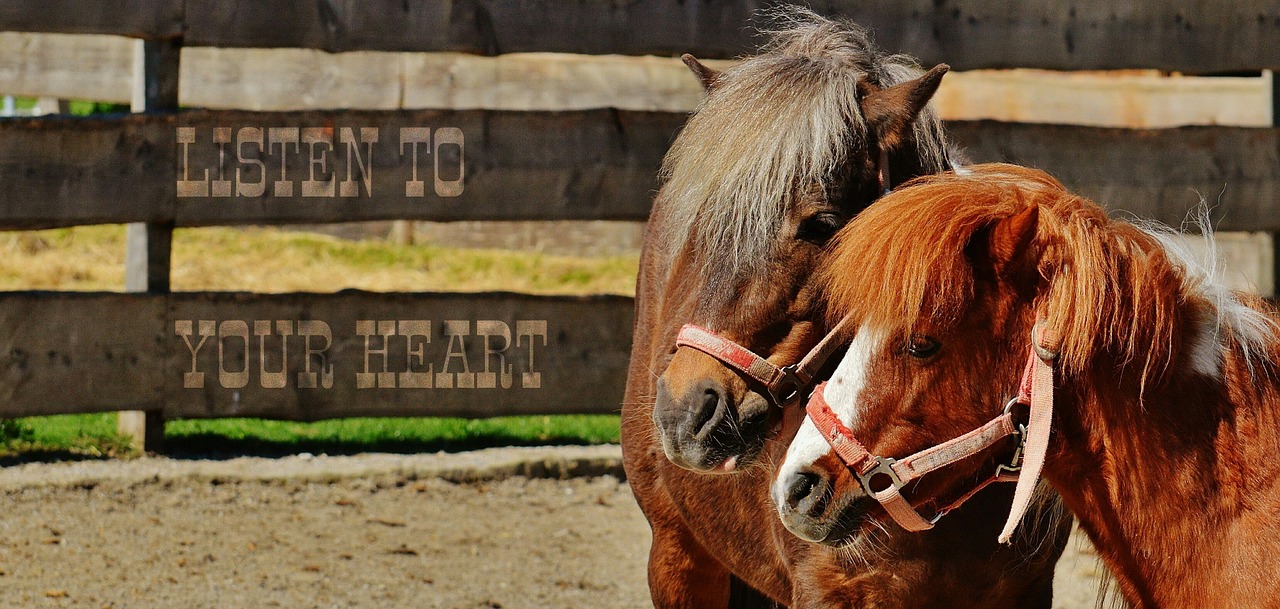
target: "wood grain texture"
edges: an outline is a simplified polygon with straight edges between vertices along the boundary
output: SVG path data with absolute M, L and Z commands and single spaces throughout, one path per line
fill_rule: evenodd
M 173 222 L 179 226 L 311 223 L 390 219 L 437 220 L 644 220 L 648 215 L 661 157 L 685 118 L 683 114 L 598 110 L 567 112 L 426 111 L 366 111 L 273 113 L 209 111 L 93 119 L 49 118 L 16 119 L 0 123 L 0 227 L 18 229 L 124 222 Z M 949 122 L 952 133 L 976 161 L 1008 161 L 1046 169 L 1075 190 L 1110 207 L 1177 225 L 1202 196 L 1215 206 L 1214 213 L 1221 230 L 1280 230 L 1280 128 L 1194 127 L 1142 130 L 974 121 Z M 190 177 L 221 172 L 230 179 L 243 168 L 246 181 L 258 181 L 254 168 L 238 163 L 230 145 L 221 165 L 211 138 L 216 127 L 379 127 L 379 141 L 372 145 L 372 196 L 361 186 L 357 197 L 301 197 L 298 180 L 305 176 L 308 159 L 298 153 L 288 157 L 287 177 L 295 184 L 293 196 L 277 196 L 270 186 L 260 196 L 176 197 L 176 182 L 181 174 L 181 150 L 174 139 L 179 126 L 195 128 L 197 140 L 188 153 Z M 464 135 L 465 188 L 459 197 L 439 197 L 432 192 L 429 158 L 419 159 L 426 197 L 405 196 L 413 164 L 400 154 L 400 127 L 459 128 Z M 346 179 L 344 156 L 329 156 L 329 167 Z M 278 157 L 267 157 L 269 178 L 276 180 Z
M 298 420 L 359 416 L 452 416 L 479 417 L 522 414 L 611 413 L 619 409 L 629 350 L 633 302 L 625 297 L 557 297 L 499 293 L 473 294 L 393 294 L 346 291 L 335 294 L 277 294 L 208 293 L 140 294 L 7 292 L 0 295 L 0 417 L 122 410 L 163 403 L 165 418 L 246 416 Z M 393 335 L 384 367 L 381 354 L 370 354 L 367 371 L 394 373 L 398 385 L 359 388 L 357 375 L 366 369 L 366 349 L 381 349 L 381 337 L 373 337 L 368 346 L 357 330 L 358 320 L 399 321 L 398 332 L 406 329 L 405 321 L 430 321 L 429 343 L 416 336 L 411 347 L 403 333 Z M 301 388 L 298 375 L 308 370 L 299 320 L 324 321 L 333 341 L 324 353 L 333 373 L 331 386 L 325 388 L 319 358 L 313 355 L 310 370 L 317 373 L 315 388 Z M 489 355 L 488 370 L 496 375 L 502 362 L 514 375 L 509 388 L 460 388 L 463 352 L 471 375 L 485 372 L 485 339 L 496 354 Z M 203 388 L 184 388 L 185 375 L 192 369 L 192 352 L 178 331 L 180 322 L 190 322 L 192 346 L 199 345 L 201 320 L 212 321 L 215 335 L 196 351 L 196 370 L 203 375 Z M 435 373 L 447 370 L 455 387 L 409 388 L 400 383 L 399 373 L 433 366 Z M 265 340 L 267 371 L 286 371 L 283 388 L 263 387 L 260 340 Z M 530 364 L 530 337 L 519 338 L 520 321 L 546 322 L 545 339 L 535 336 Z M 499 321 L 511 331 L 509 348 L 496 333 L 482 339 L 478 321 Z M 291 323 L 287 360 L 282 360 L 278 320 Z M 451 343 L 443 322 L 464 321 L 467 333 Z M 243 387 L 224 382 L 219 370 L 248 373 Z M 532 370 L 540 374 L 539 387 L 530 387 L 521 375 Z M 250 337 L 247 342 L 236 333 L 235 321 L 243 321 Z M 260 339 L 255 321 L 267 322 L 271 333 Z M 319 350 L 326 342 L 315 333 L 310 346 Z M 422 359 L 409 364 L 409 351 L 422 351 Z
M 1114 213 L 1122 212 L 1180 227 L 1190 211 L 1203 200 L 1211 206 L 1216 229 L 1227 231 L 1280 231 L 1280 128 L 1189 127 L 1155 130 L 1137 130 L 974 121 L 949 123 L 949 130 L 974 161 L 1006 161 L 1047 170 L 1073 190 L 1100 203 Z
M 457 53 L 358 51 L 334 54 L 312 49 L 265 49 L 190 47 L 182 49 L 181 103 L 188 107 L 274 111 L 321 109 L 398 109 L 581 110 L 601 108 L 647 111 L 687 112 L 695 109 L 705 93 L 679 59 L 649 56 L 581 55 L 558 53 L 520 53 L 491 57 Z M 932 101 L 940 116 L 949 120 L 986 119 L 1023 122 L 1145 128 L 1197 125 L 1272 126 L 1272 79 L 1261 77 L 1204 77 L 1168 76 L 1154 70 L 1114 72 L 1065 72 L 1020 69 L 949 72 Z M 117 37 L 0 32 L 0 90 L 9 94 L 129 102 L 131 40 Z M 716 69 L 732 66 L 732 60 L 705 60 Z
M 184 0 L 15 0 L 0 3 L 0 30 L 11 31 L 81 34 L 104 34 L 149 39 L 173 39 L 181 37 L 184 29 Z
M 0 226 L 17 229 L 136 221 L 173 222 L 180 226 L 336 222 L 383 219 L 476 220 L 611 219 L 646 219 L 661 157 L 685 118 L 680 114 L 596 110 L 576 112 L 399 111 L 263 113 L 225 111 L 102 118 L 37 118 L 0 122 Z M 380 134 L 372 155 L 372 191 L 361 188 L 359 197 L 303 197 L 298 182 L 307 175 L 308 158 L 289 149 L 287 177 L 294 185 L 292 196 L 279 196 L 270 186 L 258 197 L 177 197 L 176 184 L 182 173 L 182 153 L 176 142 L 177 127 L 195 128 L 197 141 L 187 154 L 190 177 L 222 174 L 232 180 L 239 165 L 231 145 L 221 164 L 212 138 L 214 128 L 269 127 L 377 127 Z M 418 175 L 425 183 L 426 197 L 406 196 L 406 183 L 412 179 L 411 148 L 400 148 L 400 127 L 458 128 L 464 136 L 465 189 L 459 197 L 439 197 L 432 190 L 433 157 L 421 152 Z M 343 180 L 348 174 L 335 129 L 336 155 L 328 154 L 326 171 L 337 171 Z M 269 179 L 278 179 L 279 147 L 275 157 L 267 157 Z M 456 174 L 456 159 L 442 162 L 446 170 L 452 165 Z
M 184 37 L 187 46 L 314 48 L 332 52 L 359 50 L 408 51 L 452 51 L 490 55 L 517 52 L 554 52 L 677 55 L 688 51 L 704 58 L 728 58 L 751 52 L 760 42 L 751 34 L 757 11 L 770 3 L 763 0 L 651 0 L 632 2 L 605 0 L 469 0 L 407 3 L 400 0 L 367 0 L 357 3 L 282 0 L 266 3 L 254 0 L 129 0 L 125 3 L 17 0 L 0 9 L 0 30 L 103 33 L 152 38 Z M 957 69 L 1024 67 L 1068 70 L 1138 68 L 1207 73 L 1280 67 L 1280 6 L 1268 0 L 1207 0 L 1190 9 L 1162 0 L 1128 2 L 1045 0 L 1031 3 L 1008 0 L 818 0 L 810 4 L 820 13 L 844 16 L 872 29 L 882 47 L 915 55 L 926 63 L 947 62 Z

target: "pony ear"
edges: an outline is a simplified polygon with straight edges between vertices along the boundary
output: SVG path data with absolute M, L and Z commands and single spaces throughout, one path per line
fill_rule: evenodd
M 882 148 L 887 150 L 897 148 L 905 138 L 907 131 L 937 90 L 943 77 L 949 70 L 949 65 L 939 64 L 918 78 L 885 88 L 881 88 L 864 80 L 857 85 L 861 100 L 861 108 L 864 118 L 873 129 Z
M 1006 275 L 1018 267 L 1036 234 L 1038 227 L 1038 207 L 1034 205 L 1015 215 L 997 222 L 990 230 L 987 246 L 987 251 L 997 275 Z
M 720 71 L 711 68 L 703 64 L 691 54 L 685 54 L 680 58 L 699 80 L 706 92 L 711 92 L 718 82 Z

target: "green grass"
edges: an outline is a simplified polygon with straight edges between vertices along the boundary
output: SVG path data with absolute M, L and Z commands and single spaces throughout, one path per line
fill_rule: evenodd
M 441 450 L 459 450 L 494 446 L 560 444 L 593 444 L 618 442 L 620 421 L 618 415 L 562 415 L 558 416 L 518 416 L 476 420 L 453 418 L 359 418 L 303 423 L 247 419 L 192 420 L 174 421 L 166 424 L 166 450 L 181 453 L 285 454 L 302 452 L 340 454 L 375 451 L 388 452 L 427 452 Z
M 125 113 L 130 112 L 130 105 L 86 100 L 68 100 L 68 111 L 71 115 L 80 116 L 108 113 Z M 28 110 L 36 106 L 38 101 L 36 97 L 19 97 L 14 98 L 14 107 L 18 110 Z
M 116 415 L 112 413 L 67 415 L 0 420 L 0 457 L 11 458 L 22 456 L 29 458 L 73 458 L 126 457 L 135 456 L 130 444 L 116 432 Z
M 251 419 L 183 420 L 166 422 L 165 436 L 166 452 L 179 456 L 277 455 L 303 453 L 350 454 L 362 452 L 426 452 L 518 445 L 617 443 L 619 439 L 619 417 L 615 415 L 564 415 L 556 416 L 517 416 L 474 420 L 454 418 L 356 418 L 304 423 Z M 112 457 L 121 459 L 136 456 L 124 438 L 117 434 L 115 413 L 67 415 L 0 420 L 0 459 L 15 460 Z

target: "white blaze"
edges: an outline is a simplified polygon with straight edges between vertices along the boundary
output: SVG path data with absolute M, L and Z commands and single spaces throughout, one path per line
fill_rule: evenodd
M 855 429 L 858 421 L 858 400 L 868 381 L 868 373 L 871 362 L 883 347 L 887 333 L 873 328 L 860 328 L 846 353 L 824 389 L 824 398 L 838 419 L 851 429 Z M 831 450 L 830 445 L 807 416 L 789 447 L 776 479 L 785 482 Z M 773 491 L 776 505 L 783 505 L 783 485 L 775 485 Z

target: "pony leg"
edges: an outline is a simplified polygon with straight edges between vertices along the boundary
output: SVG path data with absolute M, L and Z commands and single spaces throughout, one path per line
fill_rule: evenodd
M 650 553 L 648 575 L 651 596 L 656 609 L 715 609 L 728 608 L 730 595 L 730 574 L 721 563 L 705 551 L 685 529 L 659 529 L 655 526 L 653 532 L 653 542 Z

